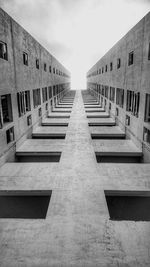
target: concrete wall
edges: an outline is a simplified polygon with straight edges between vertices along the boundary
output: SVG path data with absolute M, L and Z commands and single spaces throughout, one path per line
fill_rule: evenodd
M 144 161 L 150 162 L 150 147 L 148 143 L 143 142 L 143 126 L 150 130 L 150 123 L 144 122 L 145 106 L 145 94 L 148 93 L 150 94 L 150 60 L 148 60 L 148 52 L 150 40 L 150 13 L 149 13 L 136 25 L 115 45 L 88 71 L 87 76 L 87 85 L 88 89 L 96 91 L 97 85 L 105 85 L 124 89 L 124 107 L 122 108 L 118 107 L 119 111 L 119 115 L 117 119 L 119 125 L 125 128 L 128 137 L 132 139 L 138 146 L 143 148 L 144 156 Z M 140 92 L 140 97 L 139 114 L 138 118 L 126 110 L 127 90 L 131 90 L 135 92 Z M 134 61 L 133 65 L 128 66 L 128 56 L 131 51 L 134 51 Z M 110 112 L 112 116 L 115 116 L 116 102 L 111 104 L 112 107 Z M 125 120 L 126 114 L 130 116 L 130 126 L 125 126 Z M 121 58 L 121 67 L 117 70 L 117 58 Z M 101 68 L 104 67 L 104 73 L 99 75 L 99 69 L 103 69 Z M 104 97 L 107 101 L 107 105 L 106 109 L 108 110 L 110 100 Z M 113 62 L 113 69 L 114 70 L 110 71 L 110 62 Z M 106 63 L 108 66 L 108 71 L 105 73 L 105 69 Z M 100 94 L 96 92 L 97 97 Z
M 7 44 L 8 56 L 8 60 L 0 59 L 0 96 L 6 94 L 11 94 L 12 107 L 13 117 L 13 122 L 3 125 L 2 129 L 0 129 L 0 164 L 4 163 L 11 155 L 14 155 L 15 147 L 21 143 L 27 136 L 30 136 L 33 127 L 39 123 L 40 123 L 41 119 L 38 114 L 38 110 L 41 106 L 43 117 L 46 111 L 45 106 L 47 102 L 49 107 L 50 108 L 50 99 L 46 102 L 44 104 L 42 100 L 42 88 L 56 85 L 63 86 L 64 90 L 61 94 L 57 95 L 57 98 L 61 97 L 64 92 L 70 89 L 70 74 L 68 70 L 54 57 L 43 47 L 28 33 L 5 12 L 0 8 L 0 41 L 1 41 Z M 17 92 L 21 92 L 26 90 L 30 90 L 31 111 L 27 112 L 24 116 L 19 117 L 18 113 L 17 98 Z M 41 105 L 36 108 L 33 107 L 33 89 L 38 89 L 36 88 L 41 88 Z M 14 126 L 15 138 L 14 142 L 7 144 L 6 139 L 6 130 L 13 126 Z M 23 52 L 26 52 L 28 55 L 28 66 L 23 64 Z M 32 125 L 27 127 L 27 117 L 31 114 L 32 116 Z M 63 73 L 63 76 L 52 72 L 54 67 Z M 36 58 L 40 59 L 39 60 L 39 69 L 36 68 Z M 44 71 L 44 62 L 47 66 L 47 71 Z M 49 66 L 51 66 L 51 74 L 49 71 Z M 1 102 L 0 104 L 0 110 L 1 108 Z

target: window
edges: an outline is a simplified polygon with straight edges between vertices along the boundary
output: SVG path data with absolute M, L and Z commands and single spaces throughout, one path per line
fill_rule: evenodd
M 39 107 L 38 112 L 39 117 L 42 116 L 42 109 L 40 108 Z
M 33 89 L 33 103 L 35 109 L 38 105 L 41 105 L 41 99 L 40 88 L 38 89 Z
M 105 72 L 107 72 L 107 64 L 105 67 Z
M 2 95 L 1 98 L 2 115 L 2 124 L 5 123 L 3 124 L 10 122 L 12 122 L 13 121 L 12 110 L 11 95 L 9 94 L 5 94 L 7 95 Z
M 23 53 L 23 64 L 27 66 L 28 66 L 28 54 L 24 52 Z
M 53 72 L 55 75 L 55 68 L 53 68 Z
M 126 110 L 130 112 L 135 116 L 138 117 L 139 108 L 140 94 L 139 92 L 135 93 L 134 91 L 127 90 L 127 101 Z
M 49 71 L 51 74 L 51 66 L 49 66 Z
M 148 53 L 148 60 L 150 60 L 150 44 L 149 42 Z
M 6 131 L 6 136 L 7 144 L 13 141 L 14 141 L 14 127 L 12 127 Z
M 50 85 L 48 88 L 49 95 L 49 99 L 52 98 L 52 87 Z
M 17 93 L 18 110 L 19 116 L 19 117 L 24 115 L 26 112 L 31 111 L 30 96 L 30 91 L 28 90 L 26 91 L 25 91 Z
M 36 59 L 36 68 L 39 69 L 39 59 Z
M 130 124 L 130 116 L 126 115 L 125 125 L 126 124 L 128 127 Z
M 102 84 L 102 94 L 104 97 L 104 86 Z
M 48 99 L 47 91 L 47 87 L 43 87 L 45 88 L 42 88 L 42 93 L 43 103 L 47 101 Z
M 102 73 L 104 73 L 104 67 L 102 67 Z
M 45 62 L 44 64 L 44 70 L 46 73 L 47 70 L 47 66 Z
M 145 143 L 146 142 L 150 144 L 150 130 L 148 130 L 148 129 L 144 127 L 143 135 L 143 139 Z
M 111 103 L 109 103 L 109 110 L 111 110 Z
M 121 66 L 121 59 L 119 57 L 117 60 L 117 68 L 118 70 Z
M 110 95 L 109 99 L 113 102 L 115 101 L 115 88 L 114 87 L 110 87 Z
M 53 87 L 53 96 L 57 95 L 56 94 L 56 89 L 54 85 Z
M 48 103 L 46 103 L 45 108 L 45 110 L 48 110 Z
M 120 109 L 116 108 L 116 116 L 119 116 L 119 110 Z
M 27 118 L 27 124 L 28 126 L 32 125 L 32 116 L 30 114 Z
M 133 51 L 129 53 L 128 62 L 128 64 L 129 66 L 133 64 L 134 56 L 134 52 Z
M 113 64 L 114 63 L 110 62 L 110 71 L 114 70 L 113 69 Z
M 1 40 L 0 43 L 0 58 L 5 59 L 3 60 L 8 60 L 7 46 L 7 44 L 2 42 Z
M 108 98 L 108 86 L 105 86 L 105 97 Z
M 99 69 L 99 74 L 101 74 L 101 69 Z
M 124 100 L 124 89 L 117 88 L 116 95 L 116 104 L 123 108 Z
M 150 94 L 146 94 L 145 105 L 145 122 L 150 122 Z

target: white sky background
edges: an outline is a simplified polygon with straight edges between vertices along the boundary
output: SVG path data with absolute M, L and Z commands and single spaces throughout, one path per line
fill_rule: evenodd
M 20 24 L 46 48 L 63 64 L 71 71 L 73 89 L 82 89 L 86 87 L 86 72 L 124 35 L 145 15 L 150 11 L 150 0 L 0 0 L 0 6 Z

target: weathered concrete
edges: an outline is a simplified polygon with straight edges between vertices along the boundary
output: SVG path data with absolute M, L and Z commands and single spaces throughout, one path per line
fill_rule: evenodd
M 80 92 L 78 92 L 75 101 L 69 124 L 66 138 L 64 142 L 63 152 L 59 163 L 6 163 L 0 170 L 0 187 L 4 190 L 40 190 L 44 189 L 49 190 L 53 189 L 52 196 L 47 215 L 46 220 L 31 220 L 1 219 L 0 224 L 0 266 L 5 267 L 22 267 L 26 266 L 31 267 L 68 267 L 72 266 L 77 267 L 97 267 L 95 266 L 108 267 L 124 266 L 133 267 L 149 267 L 150 259 L 149 251 L 150 249 L 150 222 L 114 221 L 110 221 L 104 193 L 104 189 L 148 190 L 150 187 L 150 164 L 124 164 L 97 164 L 95 157 L 91 138 Z

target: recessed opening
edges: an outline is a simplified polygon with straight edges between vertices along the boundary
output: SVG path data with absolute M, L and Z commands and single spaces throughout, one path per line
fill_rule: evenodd
M 141 161 L 141 156 L 133 155 L 129 156 L 131 155 L 122 155 L 118 153 L 118 155 L 111 155 L 107 154 L 102 155 L 101 153 L 97 152 L 95 152 L 97 162 L 100 163 L 140 163 Z
M 60 162 L 61 152 L 47 152 L 49 153 L 43 152 L 44 153 L 40 152 L 35 152 L 37 153 L 33 152 L 34 153 L 30 152 L 16 152 L 16 161 L 19 162 L 59 162 L 59 160 Z
M 32 138 L 35 139 L 65 139 L 66 135 L 67 134 L 62 133 L 48 134 L 44 134 L 34 133 L 33 135 L 32 133 Z
M 55 123 L 56 122 L 52 123 L 44 122 L 46 123 L 42 122 L 42 126 L 57 126 L 55 127 L 59 126 L 60 128 L 60 126 L 64 127 L 68 127 L 68 123 L 60 123 L 57 122 Z
M 90 126 L 111 126 L 109 127 L 114 126 L 115 126 L 115 122 L 91 122 L 87 124 Z
M 114 139 L 125 139 L 125 134 L 108 134 L 104 133 L 106 134 L 91 134 L 91 138 L 94 139 L 111 139 L 109 140 Z
M 47 212 L 50 200 L 52 194 L 52 190 L 47 190 L 49 191 L 42 190 L 44 191 L 0 191 L 0 218 L 7 218 L 28 219 L 45 219 L 46 217 Z
M 107 204 L 110 217 L 110 220 L 115 220 L 119 221 L 123 220 L 136 221 L 150 221 L 150 191 L 122 191 L 106 190 L 104 191 Z

